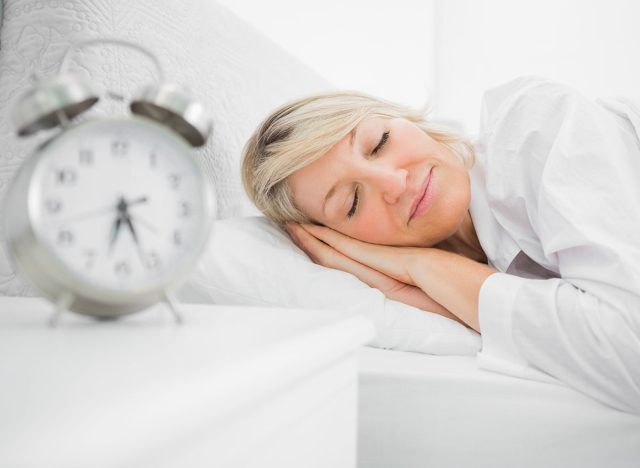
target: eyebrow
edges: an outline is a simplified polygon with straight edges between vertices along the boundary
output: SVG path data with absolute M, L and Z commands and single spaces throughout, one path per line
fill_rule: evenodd
M 335 193 L 337 189 L 338 184 L 334 184 L 325 196 L 322 208 L 322 212 L 325 218 L 327 217 L 326 210 L 327 204 L 329 200 Z M 350 145 L 353 152 L 353 147 L 356 135 L 357 127 L 355 127 L 350 133 Z

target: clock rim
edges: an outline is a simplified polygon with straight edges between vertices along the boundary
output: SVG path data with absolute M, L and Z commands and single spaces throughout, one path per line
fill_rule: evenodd
M 23 197 L 18 196 L 24 203 L 25 218 L 23 229 L 9 240 L 16 261 L 27 278 L 48 297 L 55 301 L 64 293 L 71 293 L 77 299 L 68 307 L 74 311 L 89 315 L 105 316 L 124 315 L 148 306 L 160 300 L 165 292 L 177 288 L 188 276 L 195 266 L 208 241 L 214 215 L 214 195 L 202 164 L 191 147 L 178 135 L 173 135 L 169 129 L 145 117 L 133 116 L 129 117 L 96 118 L 85 121 L 53 136 L 37 148 L 28 158 L 14 182 L 21 178 L 26 190 Z M 43 174 L 48 151 L 67 139 L 75 136 L 77 132 L 90 127 L 108 126 L 115 124 L 138 124 L 163 133 L 165 137 L 172 139 L 184 149 L 183 153 L 194 166 L 196 174 L 200 177 L 202 190 L 200 194 L 204 217 L 200 223 L 196 237 L 184 251 L 184 255 L 153 283 L 142 287 L 124 290 L 87 281 L 48 246 L 42 233 L 41 194 Z M 86 307 L 93 308 L 96 312 L 86 312 Z

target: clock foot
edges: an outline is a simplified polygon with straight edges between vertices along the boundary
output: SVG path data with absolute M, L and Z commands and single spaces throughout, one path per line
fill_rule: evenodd
M 177 307 L 177 303 L 172 295 L 167 291 L 163 292 L 162 300 L 167 306 L 171 312 L 177 324 L 183 324 L 183 319 L 178 311 Z
M 74 297 L 71 293 L 65 292 L 58 297 L 55 303 L 55 310 L 53 314 L 48 320 L 48 324 L 51 328 L 57 326 L 59 319 L 64 312 L 66 312 L 73 301 Z

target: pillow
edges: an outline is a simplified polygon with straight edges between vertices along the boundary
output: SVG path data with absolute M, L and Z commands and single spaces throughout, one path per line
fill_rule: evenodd
M 177 292 L 178 300 L 188 302 L 303 308 L 321 308 L 341 310 L 346 314 L 361 314 L 373 322 L 378 336 L 369 345 L 382 348 L 445 355 L 476 355 L 481 343 L 479 334 L 455 321 L 434 313 L 426 312 L 405 304 L 387 299 L 381 291 L 370 287 L 351 274 L 315 264 L 288 236 L 280 227 L 261 216 L 215 220 L 207 249 L 189 279 Z
M 262 118 L 283 102 L 309 93 L 331 88 L 329 83 L 216 2 L 208 0 L 190 0 L 186 2 L 171 0 L 100 1 L 75 0 L 49 1 L 4 0 L 4 19 L 0 39 L 0 137 L 3 145 L 0 154 L 0 200 L 15 171 L 29 153 L 55 130 L 44 131 L 32 137 L 18 140 L 10 118 L 14 101 L 32 86 L 31 73 L 47 78 L 56 75 L 62 57 L 69 45 L 85 39 L 112 37 L 127 40 L 146 47 L 156 54 L 164 68 L 167 80 L 188 86 L 196 98 L 204 103 L 213 116 L 214 131 L 206 146 L 197 152 L 204 158 L 205 168 L 216 193 L 218 218 L 259 214 L 243 191 L 240 174 L 241 147 Z M 70 69 L 91 80 L 103 96 L 106 89 L 121 93 L 127 101 L 143 86 L 155 81 L 154 67 L 144 55 L 124 47 L 111 45 L 94 45 L 80 50 L 71 63 Z M 5 237 L 0 234 L 0 295 L 34 295 L 33 291 L 17 275 L 6 257 Z M 123 103 L 103 99 L 85 115 L 127 115 L 128 109 Z

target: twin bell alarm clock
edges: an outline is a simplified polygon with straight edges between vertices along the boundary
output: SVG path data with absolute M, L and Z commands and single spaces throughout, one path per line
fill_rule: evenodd
M 214 212 L 213 195 L 193 148 L 204 145 L 211 130 L 211 122 L 203 106 L 193 100 L 183 87 L 164 82 L 162 69 L 154 55 L 137 45 L 116 39 L 100 39 L 77 43 L 68 49 L 57 76 L 40 82 L 16 102 L 13 118 L 19 137 L 27 137 L 41 130 L 55 128 L 60 130 L 38 147 L 23 163 L 6 195 L 4 209 L 5 232 L 12 257 L 18 269 L 47 298 L 55 304 L 58 313 L 67 310 L 100 318 L 114 318 L 144 309 L 160 301 L 166 302 L 178 318 L 170 293 L 187 277 L 205 246 Z M 99 100 L 89 83 L 66 70 L 70 55 L 80 47 L 96 43 L 110 43 L 131 47 L 148 55 L 154 63 L 160 76 L 160 83 L 148 86 L 130 104 L 131 116 L 88 119 L 79 124 L 72 120 L 92 107 Z

